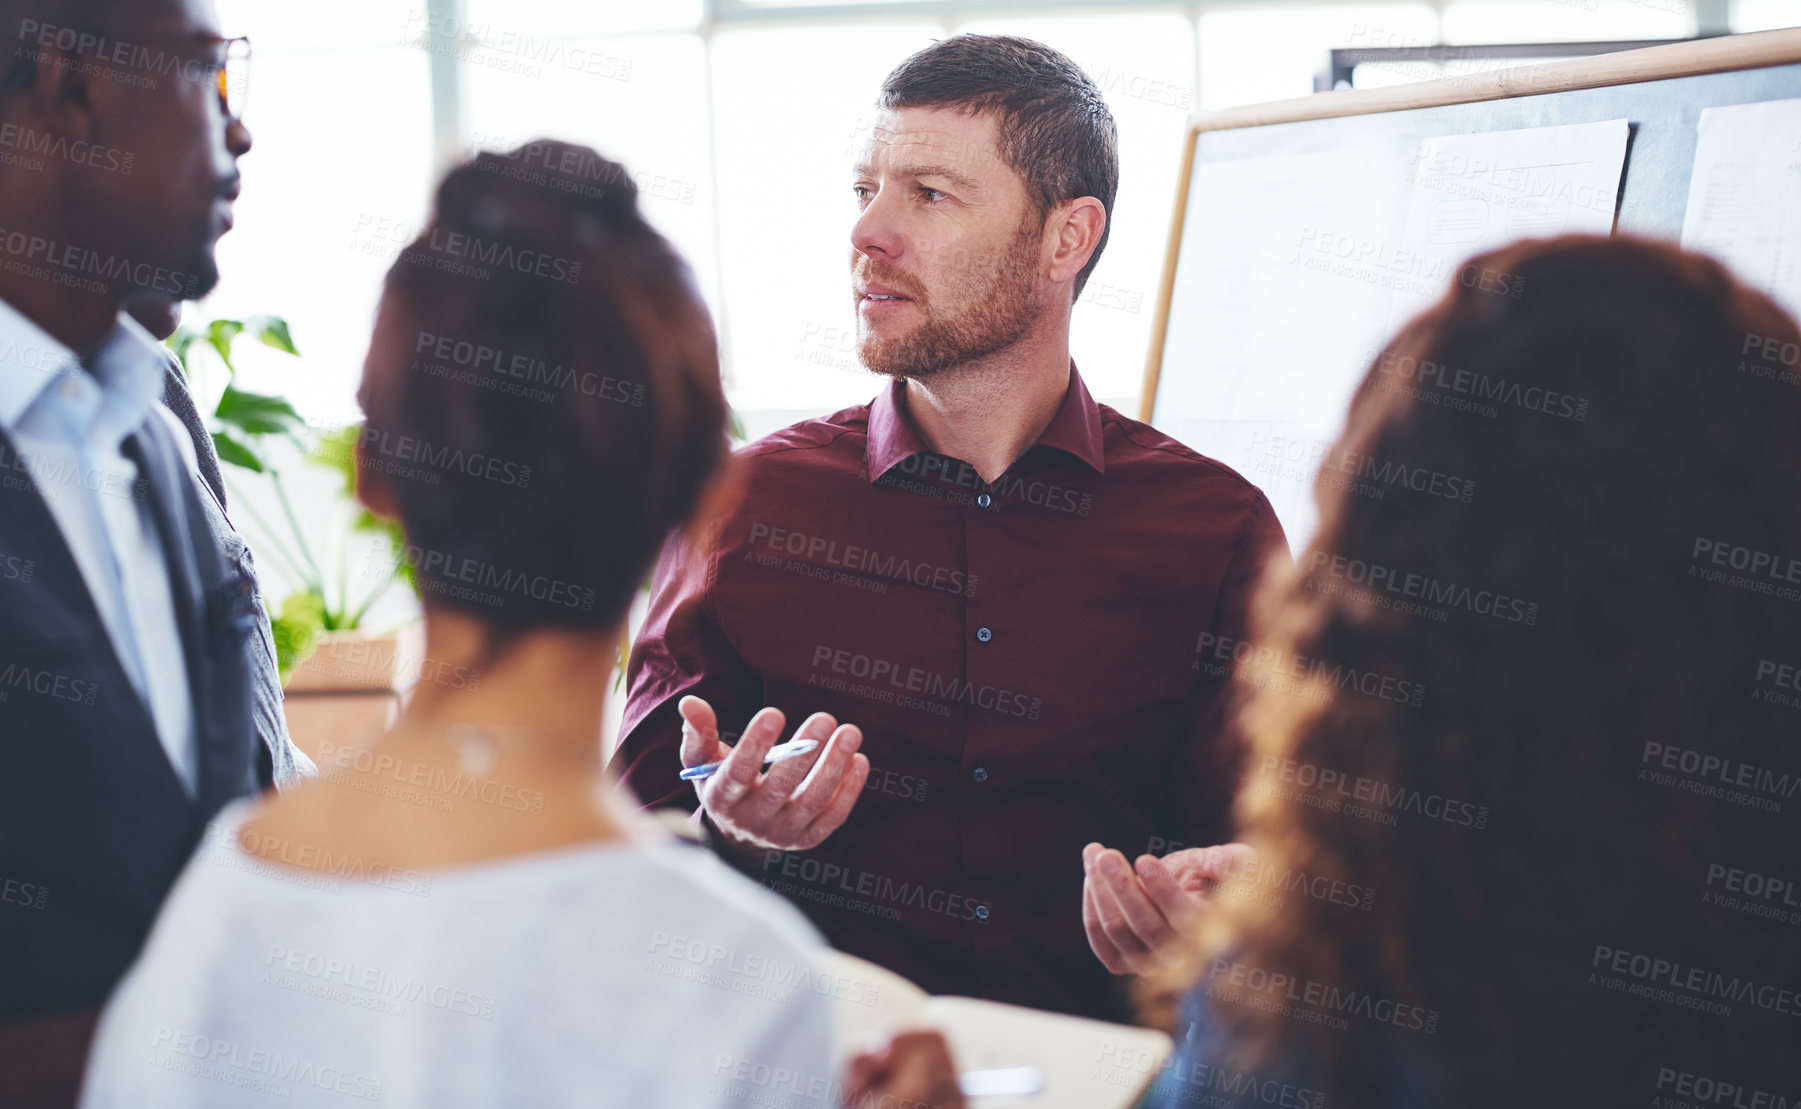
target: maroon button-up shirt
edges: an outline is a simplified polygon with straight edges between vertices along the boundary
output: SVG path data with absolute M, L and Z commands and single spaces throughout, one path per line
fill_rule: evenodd
M 671 544 L 656 571 L 650 608 L 631 656 L 618 766 L 645 805 L 695 807 L 694 789 L 679 780 L 679 697 L 694 693 L 713 704 L 728 742 L 764 704 L 781 708 L 793 727 L 818 710 L 861 728 L 871 769 L 863 795 L 845 824 L 814 850 L 772 856 L 742 868 L 794 901 L 837 947 L 891 968 L 931 990 L 1117 1019 L 1126 1013 L 1124 991 L 1088 948 L 1081 921 L 1082 846 L 1095 840 L 1133 855 L 1225 842 L 1240 752 L 1223 739 L 1221 659 L 1243 638 L 1252 585 L 1270 554 L 1289 557 L 1276 516 L 1262 493 L 1238 474 L 1092 399 L 1072 365 L 1066 399 L 1042 436 L 991 485 L 966 463 L 929 452 L 905 417 L 901 381 L 867 404 L 792 426 L 742 450 L 747 493 L 711 542 Z

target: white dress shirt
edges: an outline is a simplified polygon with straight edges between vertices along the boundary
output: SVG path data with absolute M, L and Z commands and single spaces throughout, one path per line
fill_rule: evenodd
M 0 423 L 21 458 L 0 460 L 7 470 L 23 464 L 37 486 L 73 556 L 126 674 L 148 708 L 170 763 L 191 795 L 196 789 L 198 761 L 193 702 L 168 569 L 149 501 L 132 496 L 138 468 L 121 451 L 123 440 L 151 419 L 162 419 L 181 443 L 187 433 L 161 403 L 164 364 L 154 339 L 124 314 L 84 368 L 76 354 L 0 299 Z

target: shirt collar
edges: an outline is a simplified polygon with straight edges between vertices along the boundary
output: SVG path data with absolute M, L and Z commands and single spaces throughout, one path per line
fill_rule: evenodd
M 127 426 L 133 428 L 148 414 L 162 394 L 167 366 L 162 345 L 129 316 L 121 312 L 113 330 L 88 360 L 88 368 L 116 406 L 138 416 Z
M 1026 453 L 1035 447 L 1053 447 L 1072 455 L 1099 473 L 1105 473 L 1101 415 L 1072 359 L 1068 387 L 1057 413 Z M 871 402 L 867 428 L 867 478 L 873 484 L 900 462 L 929 450 L 902 411 L 902 393 L 906 386 L 905 379 L 896 379 Z
M 98 387 L 108 427 L 94 429 L 102 434 L 116 430 L 121 438 L 140 425 L 162 393 L 165 363 L 156 340 L 129 316 L 121 312 L 113 329 L 86 361 L 94 385 Z M 82 375 L 82 363 L 75 353 L 4 301 L 0 299 L 0 428 L 11 432 L 54 382 L 66 374 Z
M 24 414 L 65 369 L 79 370 L 79 362 L 74 352 L 54 338 L 4 300 L 0 298 L 0 430 L 12 432 Z

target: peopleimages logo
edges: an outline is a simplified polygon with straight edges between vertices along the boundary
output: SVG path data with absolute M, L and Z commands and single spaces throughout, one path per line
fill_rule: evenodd
M 1787 1016 L 1801 1016 L 1801 995 L 1793 989 L 1726 975 L 1722 973 L 1603 944 L 1594 945 L 1589 984 L 1723 1016 L 1731 1016 L 1730 1002 L 1748 1004 L 1763 1010 Z
M 1793 798 L 1801 787 L 1801 777 L 1722 756 L 1647 740 L 1642 749 L 1639 779 L 1717 800 L 1722 800 L 1770 812 L 1781 812 L 1781 799 Z
M 15 905 L 38 910 L 44 909 L 47 905 L 48 889 L 44 886 L 9 878 L 0 884 L 0 905 Z
M 485 240 L 478 236 L 433 226 L 427 230 L 424 249 L 443 256 L 514 271 L 518 273 L 574 284 L 579 281 L 582 270 L 581 262 L 502 242 Z M 403 260 L 423 261 L 418 251 L 409 250 L 402 253 Z
M 1755 377 L 1778 380 L 1788 384 L 1801 384 L 1801 345 L 1785 339 L 1748 332 L 1745 337 L 1737 370 Z M 1759 360 L 1748 360 L 1745 356 L 1751 356 Z
M 440 795 L 445 800 L 470 799 L 511 811 L 538 814 L 543 812 L 546 796 L 542 791 L 529 789 L 475 773 L 453 773 L 430 763 L 354 746 L 326 742 L 321 745 L 317 761 L 322 770 L 351 771 Z M 322 780 L 339 782 L 356 787 L 359 783 L 348 774 L 323 773 Z M 451 804 L 438 805 L 441 811 L 450 811 Z
M 384 472 L 403 471 L 395 476 L 419 476 L 428 484 L 437 484 L 441 474 L 453 472 L 505 485 L 526 488 L 530 482 L 533 467 L 496 458 L 477 451 L 469 451 L 379 429 L 365 426 L 360 438 L 366 465 L 372 460 L 416 464 L 384 467 Z
M 1490 812 L 1486 806 L 1362 776 L 1352 776 L 1340 770 L 1268 755 L 1259 770 L 1262 791 L 1335 812 L 1350 801 L 1371 807 L 1384 818 L 1379 823 L 1394 824 L 1393 811 L 1409 812 L 1438 821 L 1485 830 Z M 1365 815 L 1345 809 L 1349 815 Z
M 286 837 L 268 836 L 249 830 L 231 834 L 222 825 L 208 825 L 206 839 L 226 857 L 213 860 L 227 864 L 239 856 L 264 862 L 277 861 L 289 869 L 307 871 L 322 878 L 377 886 L 417 896 L 429 896 L 433 877 L 427 872 L 394 866 L 379 860 L 369 860 L 360 855 L 343 854 L 308 843 L 298 843 Z
M 644 969 L 667 973 L 670 966 L 691 968 L 697 975 L 675 975 L 741 993 L 755 993 L 768 999 L 785 1002 L 795 993 L 813 993 L 858 1005 L 873 1006 L 879 998 L 879 986 L 808 965 L 805 960 L 789 962 L 765 952 L 745 951 L 706 940 L 658 930 L 652 933 Z M 753 983 L 768 988 L 757 992 L 744 987 Z
M 948 715 L 950 704 L 959 703 L 1025 719 L 1038 720 L 1043 708 L 1043 699 L 991 685 L 978 684 L 966 679 L 826 645 L 815 646 L 808 684 L 846 692 L 905 707 L 928 709 L 938 715 Z M 843 675 L 868 685 L 853 685 L 845 679 L 830 675 Z M 822 677 L 821 668 L 831 671 Z
M 25 692 L 52 699 L 88 706 L 96 704 L 99 687 L 97 683 L 83 680 L 18 663 L 7 663 L 0 671 L 0 701 L 6 700 L 9 693 L 16 691 Z
M 1004 474 L 992 484 L 985 483 L 976 469 L 966 462 L 921 451 L 901 461 L 875 481 L 878 486 L 891 487 L 996 511 L 1002 502 L 1012 502 L 1084 516 L 1089 515 L 1094 495 L 1047 482 Z
M 1513 623 L 1535 625 L 1540 605 L 1494 591 L 1446 581 L 1426 575 L 1316 550 L 1312 554 L 1310 569 L 1364 588 L 1348 591 L 1352 598 L 1385 607 L 1410 611 L 1408 604 L 1445 606 Z M 1309 579 L 1306 587 L 1332 595 L 1343 592 Z M 1432 615 L 1430 608 L 1423 615 Z M 1442 620 L 1442 614 L 1432 618 Z
M 993 910 L 988 900 L 817 859 L 795 852 L 765 850 L 761 883 L 770 888 L 806 899 L 874 913 L 892 921 L 901 919 L 900 912 L 888 906 L 914 908 L 967 921 L 989 921 Z M 868 898 L 881 904 L 857 903 L 856 898 Z M 849 902 L 841 895 L 850 895 Z
M 416 357 L 414 366 L 432 372 L 442 367 L 447 373 L 436 374 L 471 383 L 494 381 L 515 382 L 533 399 L 550 400 L 554 395 L 550 390 L 566 391 L 634 407 L 643 407 L 646 394 L 645 385 L 590 371 L 582 371 L 526 355 L 506 352 L 496 348 L 446 335 L 422 331 L 416 339 L 414 354 L 438 360 L 436 367 Z M 467 375 L 448 375 L 451 366 L 468 371 Z M 531 386 L 545 386 L 549 389 L 525 389 Z
M 72 140 L 8 122 L 0 124 L 0 147 L 26 155 L 41 155 L 87 167 L 130 176 L 135 160 L 132 153 L 82 140 Z M 43 162 L 33 159 L 8 155 L 3 158 L 11 164 L 21 164 L 33 170 L 43 169 Z
M 265 980 L 273 981 L 269 972 L 278 972 L 365 993 L 400 1006 L 399 1011 L 389 1010 L 394 1015 L 402 1015 L 406 1004 L 421 1003 L 446 1012 L 489 1020 L 494 1018 L 497 1001 L 494 996 L 425 979 L 410 972 L 403 974 L 316 952 L 271 945 L 265 958 Z
M 1573 181 L 1563 174 L 1543 172 L 1535 167 L 1522 167 L 1470 156 L 1440 147 L 1429 150 L 1423 146 L 1416 156 L 1416 180 L 1420 188 L 1446 194 L 1481 198 L 1499 206 L 1543 213 L 1551 201 L 1559 201 L 1568 206 L 1613 214 L 1616 193 Z
M 1255 860 L 1241 872 L 1222 880 L 1218 893 L 1223 897 L 1281 905 L 1284 894 L 1299 893 L 1318 901 L 1368 911 L 1372 908 L 1375 892 L 1373 888 L 1291 868 L 1280 868 Z
M 215 73 L 204 59 L 183 54 L 151 49 L 135 43 L 76 28 L 29 19 L 22 19 L 15 56 L 36 61 L 44 58 L 43 51 L 54 49 L 65 53 L 91 56 L 95 61 L 75 61 L 75 71 L 85 73 L 103 73 L 98 63 L 131 72 L 108 74 L 114 81 L 140 88 L 155 89 L 158 83 L 150 74 L 174 77 L 203 85 L 211 84 Z
M 1324 1092 L 1194 1058 L 1177 1057 L 1164 1064 L 1161 1056 L 1122 1048 L 1108 1042 L 1099 1049 L 1096 1071 L 1091 1077 L 1115 1085 L 1139 1084 L 1113 1081 L 1118 1075 L 1135 1073 L 1141 1079 L 1155 1073 L 1149 1088 L 1160 1096 L 1170 1096 L 1181 1102 L 1217 1106 L 1259 1104 L 1289 1109 L 1323 1109 L 1327 1102 Z
M 257 1092 L 288 1098 L 297 1086 L 373 1101 L 382 1099 L 383 1079 L 272 1050 L 159 1025 L 154 1033 L 150 1065 Z
M 1197 640 L 1195 668 L 1210 678 L 1231 676 L 1260 688 L 1271 688 L 1301 696 L 1329 697 L 1331 689 L 1346 690 L 1416 708 L 1424 702 L 1425 684 L 1303 656 L 1204 631 Z M 1293 680 L 1285 685 L 1273 686 L 1263 681 L 1264 675 Z
M 1801 600 L 1801 558 L 1755 548 L 1721 539 L 1696 536 L 1691 551 L 1692 564 L 1687 575 L 1714 584 L 1727 584 L 1738 589 L 1786 600 Z
M 578 41 L 570 42 L 557 35 L 534 36 L 522 30 L 494 26 L 491 22 L 472 21 L 458 16 L 417 7 L 406 16 L 401 44 L 443 56 L 537 79 L 549 68 L 625 82 L 631 79 L 633 61 Z
M 1794 880 L 1768 876 L 1719 863 L 1710 863 L 1707 869 L 1701 904 L 1739 912 L 1779 923 L 1801 924 L 1801 903 Z
M 961 570 L 883 553 L 869 547 L 846 543 L 760 522 L 752 522 L 749 534 L 749 545 L 753 548 L 762 547 L 772 552 L 820 562 L 832 566 L 959 595 L 974 596 L 975 578 Z
M 1247 448 L 1253 455 L 1251 468 L 1261 473 L 1281 475 L 1382 500 L 1387 489 L 1400 488 L 1467 503 L 1473 499 L 1476 484 L 1473 480 L 1391 460 L 1385 460 L 1320 441 L 1267 433 L 1259 429 L 1250 436 Z
M 1347 1017 L 1364 1019 L 1410 1031 L 1436 1033 L 1441 1014 L 1434 1010 L 1265 969 L 1219 957 L 1211 965 L 1206 995 L 1342 1030 L 1348 1027 Z
M 104 255 L 80 246 L 0 228 L 0 252 L 8 256 L 0 265 L 5 271 L 49 281 L 54 284 L 97 292 L 121 286 L 147 291 L 173 294 L 182 299 L 193 299 L 199 294 L 199 279 L 194 276 L 126 258 Z
M 500 567 L 479 559 L 411 545 L 401 547 L 402 558 L 414 567 L 423 589 L 477 601 L 495 607 L 503 607 L 508 594 L 588 612 L 592 610 L 596 592 L 594 588 L 578 586 L 544 575 L 535 575 Z
M 22 584 L 28 584 L 32 582 L 35 571 L 35 560 L 0 553 L 0 582 L 18 582 Z
M 1369 356 L 1376 359 L 1374 368 L 1381 377 L 1374 384 L 1376 391 L 1397 393 L 1438 406 L 1466 410 L 1491 418 L 1498 414 L 1500 404 L 1585 423 L 1589 413 L 1589 399 L 1533 385 L 1529 385 L 1404 354 L 1369 351 Z M 1400 382 L 1409 383 L 1417 388 L 1404 387 Z
M 1722 1109 L 1788 1109 L 1801 1104 L 1801 1098 L 1791 1098 L 1759 1089 L 1751 1089 L 1737 1083 L 1667 1067 L 1659 1067 L 1655 1088 L 1663 1093 L 1663 1100 L 1652 1104 L 1677 1105 L 1670 1094 L 1679 1095 L 1694 1106 L 1716 1106 Z

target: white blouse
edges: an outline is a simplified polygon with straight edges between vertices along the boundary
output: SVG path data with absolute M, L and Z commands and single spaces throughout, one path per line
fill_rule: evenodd
M 820 937 L 797 910 L 696 847 L 615 842 L 572 846 L 476 864 L 425 870 L 391 870 L 356 857 L 328 858 L 320 871 L 265 862 L 240 848 L 237 832 L 254 802 L 242 801 L 224 810 L 173 890 L 139 960 L 114 994 L 98 1028 L 81 1103 L 84 1109 L 194 1109 L 207 1106 L 670 1107 L 837 1104 L 827 980 L 814 968 Z

